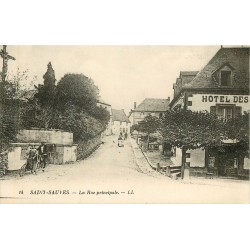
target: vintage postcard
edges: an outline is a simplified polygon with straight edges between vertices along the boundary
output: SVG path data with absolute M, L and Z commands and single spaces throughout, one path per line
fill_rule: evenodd
M 249 168 L 249 125 L 250 99 L 249 94 L 250 48 L 246 46 L 81 46 L 33 46 L 1 45 L 0 50 L 1 67 L 0 88 L 0 203 L 100 203 L 108 204 L 119 203 L 123 204 L 174 203 L 250 203 Z

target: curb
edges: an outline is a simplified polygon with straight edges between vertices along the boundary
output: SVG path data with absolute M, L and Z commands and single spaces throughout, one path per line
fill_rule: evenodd
M 140 171 L 153 177 L 157 176 L 161 176 L 163 175 L 153 169 L 154 167 L 154 166 L 150 161 L 146 155 L 142 151 L 139 147 L 135 148 L 135 146 L 134 144 L 137 142 L 133 141 L 130 137 L 130 142 L 134 153 L 137 165 L 139 167 Z M 141 153 L 143 158 L 145 159 L 148 166 L 146 166 L 146 167 L 141 164 L 140 163 L 137 158 L 138 154 L 136 151 L 137 148 L 140 153 Z M 137 146 L 138 146 L 137 144 L 135 145 Z

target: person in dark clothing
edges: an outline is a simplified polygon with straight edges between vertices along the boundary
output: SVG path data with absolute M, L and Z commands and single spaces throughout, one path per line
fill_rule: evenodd
M 121 131 L 118 138 L 118 146 L 120 147 L 124 145 L 123 142 L 123 136 Z
M 124 139 L 127 140 L 128 136 L 127 132 L 125 132 Z
M 36 170 L 37 156 L 37 151 L 35 147 L 36 146 L 31 146 L 31 147 L 28 152 L 27 165 L 28 169 L 30 169 L 33 174 L 36 174 Z
M 40 146 L 39 146 L 37 150 L 38 152 L 39 157 L 42 164 L 42 170 L 44 171 L 45 168 L 47 163 L 47 147 L 43 141 Z

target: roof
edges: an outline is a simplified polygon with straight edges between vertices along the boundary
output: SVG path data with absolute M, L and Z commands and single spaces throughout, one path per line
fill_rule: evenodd
M 181 71 L 180 74 L 179 78 L 177 79 L 177 83 L 181 82 L 182 86 L 183 86 L 192 81 L 199 72 L 200 71 Z
M 216 71 L 217 71 L 225 65 L 230 66 L 233 70 L 233 74 L 234 74 L 232 86 L 230 88 L 234 87 L 241 88 L 249 88 L 249 54 L 250 48 L 221 48 L 207 64 L 194 78 L 190 83 L 185 85 L 185 87 L 192 88 L 211 88 L 220 87 L 218 84 L 218 80 L 216 75 Z
M 180 73 L 180 77 L 183 76 L 195 76 L 200 72 L 198 71 L 181 71 Z
M 124 111 L 125 110 L 120 110 L 112 109 L 112 120 L 115 121 L 126 122 L 130 123 L 130 121 L 126 115 Z
M 103 100 L 104 99 L 99 98 L 97 102 L 103 104 L 107 105 L 108 106 L 112 106 Z
M 140 111 L 159 112 L 163 112 L 168 110 L 169 109 L 169 105 L 170 99 L 161 99 L 149 98 L 145 98 L 143 102 L 136 107 L 133 111 Z

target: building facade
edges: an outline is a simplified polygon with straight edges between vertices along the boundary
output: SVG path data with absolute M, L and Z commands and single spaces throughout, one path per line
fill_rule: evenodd
M 166 99 L 146 98 L 142 103 L 137 106 L 135 101 L 134 105 L 134 109 L 130 111 L 129 118 L 131 122 L 131 125 L 135 125 L 139 123 L 140 121 L 144 120 L 144 118 L 150 114 L 150 115 L 155 116 L 159 118 L 163 116 L 164 112 L 165 112 L 170 109 L 169 108 L 170 98 Z
M 189 78 L 181 73 L 174 86 L 174 97 L 170 104 L 170 109 L 181 108 L 194 111 L 207 111 L 216 114 L 219 119 L 225 120 L 238 117 L 246 112 L 250 112 L 249 98 L 249 48 L 221 48 L 200 72 L 188 72 Z M 220 148 L 215 148 L 212 150 L 191 150 L 186 153 L 186 160 L 187 166 L 194 167 L 200 167 L 213 168 L 217 170 L 219 176 L 226 176 L 235 175 L 249 168 L 249 153 L 239 148 L 236 141 L 229 140 L 224 142 Z M 182 79 L 184 75 L 185 80 Z
M 112 134 L 118 135 L 121 133 L 119 132 L 126 133 L 130 134 L 130 125 L 131 123 L 124 111 L 125 110 L 120 110 L 112 109 Z

